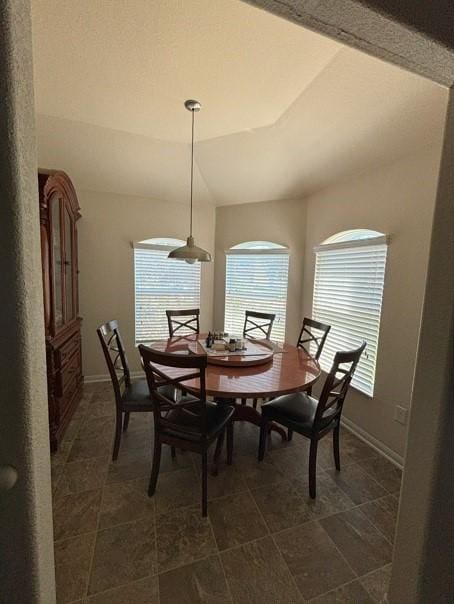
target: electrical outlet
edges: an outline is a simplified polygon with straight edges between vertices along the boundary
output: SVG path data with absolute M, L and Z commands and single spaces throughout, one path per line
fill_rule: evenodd
M 408 410 L 400 405 L 396 405 L 395 410 L 394 417 L 395 421 L 396 421 L 404 425 L 406 425 L 407 421 L 407 416 Z

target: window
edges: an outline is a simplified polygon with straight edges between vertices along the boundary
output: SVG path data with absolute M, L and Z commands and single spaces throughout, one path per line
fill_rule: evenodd
M 369 396 L 373 395 L 386 261 L 387 255 L 387 239 L 385 235 L 374 231 L 359 229 L 340 233 L 330 238 L 315 248 L 316 260 L 313 300 L 313 315 L 315 319 L 332 326 L 320 360 L 323 370 L 329 371 L 336 351 L 356 348 L 365 340 L 367 344 L 351 384 Z
M 171 309 L 198 308 L 200 304 L 200 263 L 191 264 L 166 258 L 169 252 L 177 247 L 184 245 L 184 241 L 166 238 L 147 240 L 134 244 L 135 298 L 135 339 L 137 343 L 168 337 L 168 329 L 165 311 Z
M 242 334 L 246 309 L 262 312 L 275 313 L 276 317 L 272 331 L 272 339 L 283 342 L 285 338 L 286 307 L 287 295 L 289 255 L 287 247 L 270 242 L 258 241 L 252 241 L 237 245 L 226 251 L 226 272 L 225 329 L 228 333 L 237 334 Z

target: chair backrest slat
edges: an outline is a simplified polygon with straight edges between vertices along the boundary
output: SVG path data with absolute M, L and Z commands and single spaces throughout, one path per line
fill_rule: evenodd
M 270 339 L 272 329 L 275 318 L 276 315 L 271 313 L 264 313 L 245 310 L 245 320 L 243 330 L 243 337 L 253 339 L 259 339 L 261 338 Z
M 297 343 L 297 347 L 302 348 L 310 354 L 310 345 L 313 341 L 315 345 L 315 352 L 313 355 L 316 360 L 320 358 L 326 339 L 332 326 L 321 323 L 310 318 L 304 317 L 302 326 Z
M 128 388 L 131 384 L 129 367 L 126 356 L 117 321 L 112 320 L 98 327 L 97 332 L 102 348 L 111 379 L 115 395 L 117 406 L 121 400 L 121 391 L 123 383 Z
M 347 393 L 353 376 L 361 356 L 366 346 L 366 342 L 363 342 L 361 346 L 355 350 L 349 351 L 337 352 L 334 359 L 331 369 L 325 381 L 318 403 L 314 421 L 313 429 L 317 431 L 327 420 L 331 421 L 340 417 L 345 399 Z
M 184 436 L 195 435 L 202 440 L 207 436 L 208 430 L 207 423 L 205 374 L 207 363 L 207 355 L 194 354 L 188 349 L 185 354 L 178 354 L 159 351 L 140 344 L 139 350 L 146 375 L 152 401 L 155 426 L 156 430 L 170 431 L 174 434 Z M 189 397 L 183 397 L 179 400 L 170 398 L 163 393 L 162 386 L 169 386 L 178 387 L 186 381 L 199 379 L 199 394 Z M 171 415 L 167 414 L 174 409 L 180 411 L 180 419 L 182 413 L 192 414 L 191 421 L 188 426 L 181 422 L 172 422 Z M 174 369 L 193 369 L 194 371 L 178 373 Z
M 168 321 L 169 336 L 173 337 L 176 332 L 180 332 L 179 335 L 183 335 L 185 333 L 200 333 L 199 317 L 200 313 L 200 309 L 196 308 L 197 309 L 177 310 L 166 310 L 167 321 Z M 176 319 L 175 317 L 190 317 L 185 320 Z

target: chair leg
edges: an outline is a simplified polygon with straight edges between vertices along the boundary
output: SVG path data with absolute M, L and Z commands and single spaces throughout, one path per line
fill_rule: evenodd
M 218 465 L 219 459 L 221 455 L 225 436 L 225 430 L 223 430 L 219 435 L 217 439 L 214 456 L 213 460 L 214 464 L 211 472 L 212 476 L 217 476 L 218 474 Z
M 253 408 L 255 409 L 257 408 L 258 400 L 259 399 L 255 398 L 253 400 Z
M 150 497 L 154 495 L 156 488 L 159 472 L 160 466 L 161 454 L 162 446 L 157 434 L 155 434 L 155 438 L 153 456 L 152 470 L 151 472 L 148 493 Z
M 258 457 L 258 461 L 263 461 L 265 454 L 266 443 L 268 432 L 268 426 L 267 422 L 262 422 L 261 426 L 260 427 L 259 448 Z
M 121 439 L 122 423 L 123 418 L 121 410 L 117 410 L 116 415 L 116 421 L 114 441 L 114 446 L 113 450 L 112 461 L 116 461 L 118 457 L 120 446 Z
M 207 465 L 208 467 L 207 458 L 207 452 L 205 451 L 202 455 L 202 516 L 205 517 L 207 516 Z
M 310 449 L 309 456 L 309 492 L 312 499 L 316 499 L 316 469 L 317 455 L 318 441 L 315 439 L 311 439 Z
M 333 450 L 336 470 L 340 472 L 340 450 L 339 443 L 340 425 L 339 423 L 333 431 Z
M 243 398 L 241 400 L 241 405 L 244 405 L 242 406 L 246 405 L 247 401 L 247 399 Z
M 293 436 L 293 429 L 292 431 L 289 427 L 287 434 L 287 441 L 290 442 L 292 440 Z
M 130 416 L 130 412 L 125 412 L 123 422 L 123 432 L 126 432 L 128 428 Z
M 232 465 L 233 459 L 233 453 L 234 431 L 234 422 L 230 421 L 228 424 L 226 429 L 227 433 L 227 465 Z
M 171 446 L 171 455 L 172 459 L 175 459 L 176 457 L 176 448 L 173 446 Z

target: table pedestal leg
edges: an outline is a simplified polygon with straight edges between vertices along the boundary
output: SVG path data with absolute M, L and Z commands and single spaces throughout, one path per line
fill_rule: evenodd
M 235 409 L 232 420 L 235 421 L 245 421 L 253 424 L 259 427 L 261 426 L 261 413 L 255 408 L 250 406 L 237 403 L 236 399 L 225 399 L 215 398 L 215 402 L 219 404 L 228 404 L 234 407 Z M 286 430 L 274 422 L 270 422 L 269 430 L 277 432 L 281 437 L 283 442 L 287 440 Z

